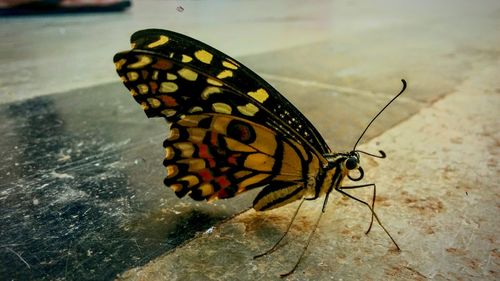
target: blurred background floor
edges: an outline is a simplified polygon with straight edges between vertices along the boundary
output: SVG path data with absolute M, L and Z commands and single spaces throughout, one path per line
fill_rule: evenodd
M 294 206 L 256 216 L 250 212 L 224 223 L 219 223 L 249 208 L 256 192 L 213 204 L 178 199 L 163 184 L 162 141 L 169 131 L 162 120 L 148 120 L 118 80 L 111 57 L 117 52 L 128 48 L 129 36 L 136 30 L 153 27 L 173 30 L 194 37 L 231 55 L 264 77 L 308 116 L 336 152 L 349 149 L 371 117 L 399 90 L 401 77 L 409 81 L 409 89 L 372 127 L 364 141 L 380 136 L 374 144 L 390 153 L 388 159 L 380 161 L 394 165 L 381 169 L 372 161 L 365 159 L 374 172 L 367 180 L 378 182 L 380 216 L 404 249 L 401 255 L 394 254 L 386 237 L 377 229 L 368 236 L 361 235 L 369 217 L 362 207 L 338 199 L 331 202 L 325 220 L 333 225 L 318 232 L 316 247 L 312 246 L 299 272 L 290 278 L 298 280 L 375 278 L 394 279 L 498 279 L 500 270 L 498 248 L 499 220 L 496 215 L 499 195 L 497 160 L 499 144 L 497 113 L 499 104 L 500 4 L 496 1 L 482 1 L 480 5 L 467 1 L 314 1 L 135 1 L 130 9 L 122 13 L 8 17 L 0 18 L 0 150 L 0 279 L 78 280 L 111 279 L 128 269 L 148 264 L 122 275 L 128 278 L 142 277 L 187 280 L 239 280 L 273 279 L 290 264 L 318 210 L 306 207 L 293 242 L 265 262 L 255 263 L 250 257 L 274 242 Z M 410 141 L 418 138 L 425 143 L 426 133 L 430 144 L 428 151 Z M 206 233 L 173 253 L 168 252 L 199 234 Z M 420 163 L 433 172 L 414 168 Z M 459 137 L 461 123 L 468 128 Z M 400 175 L 387 173 L 401 168 Z M 483 158 L 471 157 L 476 150 Z M 174 262 L 175 268 L 165 267 Z

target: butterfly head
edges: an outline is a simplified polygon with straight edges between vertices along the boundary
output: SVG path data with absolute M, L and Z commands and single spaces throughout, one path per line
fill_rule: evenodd
M 364 175 L 364 171 L 360 165 L 360 155 L 358 151 L 352 151 L 345 153 L 339 153 L 329 154 L 323 155 L 327 158 L 328 164 L 326 167 L 327 170 L 334 168 L 340 169 L 343 175 L 354 181 L 358 181 L 362 179 Z M 350 175 L 356 173 L 355 170 L 358 170 L 358 176 L 354 177 Z
M 342 169 L 349 179 L 353 180 L 354 181 L 358 181 L 362 179 L 364 175 L 364 171 L 360 165 L 360 156 L 358 152 L 356 151 L 351 151 L 351 152 L 343 154 L 342 156 L 342 160 L 341 165 Z M 357 177 L 352 177 L 351 174 L 354 170 L 358 170 L 359 174 Z
M 361 153 L 377 158 L 385 158 L 386 156 L 385 152 L 381 150 L 379 151 L 380 155 L 377 155 L 369 153 L 364 151 L 358 150 L 354 150 L 350 152 L 345 154 L 344 153 L 344 157 L 342 165 L 349 179 L 353 181 L 357 181 L 361 180 L 364 176 L 364 172 L 360 164 L 360 153 Z M 358 170 L 359 175 L 357 177 L 353 177 L 350 175 L 352 170 L 353 172 L 354 170 Z
M 346 158 L 344 162 L 344 166 L 349 170 L 353 170 L 359 167 L 360 160 L 359 159 L 359 153 L 354 151 L 350 153 L 349 153 Z

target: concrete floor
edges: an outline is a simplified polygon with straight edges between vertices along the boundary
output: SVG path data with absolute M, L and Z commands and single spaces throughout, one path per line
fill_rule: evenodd
M 208 205 L 175 199 L 160 183 L 163 177 L 161 139 L 167 134 L 161 122 L 146 119 L 118 81 L 111 60 L 114 53 L 128 48 L 128 38 L 135 30 L 151 27 L 171 29 L 199 39 L 237 58 L 269 81 L 309 117 L 334 150 L 348 150 L 372 115 L 400 88 L 399 79 L 404 78 L 410 83 L 407 93 L 386 111 L 369 132 L 362 148 L 369 151 L 384 149 L 389 157 L 383 160 L 363 159 L 367 182 L 377 182 L 377 208 L 379 216 L 403 250 L 398 254 L 378 225 L 366 237 L 363 232 L 369 221 L 369 212 L 354 202 L 334 196 L 305 257 L 291 280 L 499 280 L 500 272 L 498 200 L 500 196 L 498 157 L 499 153 L 500 63 L 500 2 L 483 0 L 480 5 L 466 1 L 257 1 L 138 1 L 127 13 L 37 17 L 0 18 L 0 104 L 3 159 L 0 178 L 0 207 L 5 215 L 1 217 L 0 279 L 112 279 L 116 273 L 123 280 L 279 280 L 278 275 L 292 266 L 319 211 L 320 201 L 307 203 L 289 236 L 289 242 L 274 254 L 252 261 L 252 256 L 268 248 L 279 237 L 296 206 L 287 206 L 268 213 L 256 213 L 251 210 L 227 220 L 248 207 L 249 196 Z M 41 232 L 34 231 L 30 224 L 23 228 L 23 220 L 36 222 L 41 208 L 46 220 L 58 220 L 74 202 L 85 204 L 92 204 L 82 209 L 82 216 Z M 42 168 L 33 167 L 32 158 L 12 152 L 19 147 L 27 151 L 40 150 L 38 138 L 58 145 L 35 157 L 36 163 L 56 159 Z M 137 251 L 136 260 L 122 252 L 103 257 L 100 253 L 115 247 L 113 236 L 124 244 L 142 236 L 150 238 L 150 242 L 123 248 L 125 252 Z M 109 196 L 99 200 L 80 189 L 89 177 L 100 189 L 128 193 L 122 197 Z M 68 237 L 60 234 L 63 228 L 80 233 L 78 237 L 51 249 L 50 244 Z M 37 134 L 55 122 L 64 122 L 65 131 L 60 138 L 58 130 Z M 87 227 L 99 221 L 100 217 L 113 217 L 113 223 L 103 222 L 100 228 Z M 371 191 L 358 191 L 357 195 L 368 199 Z M 58 119 L 42 117 L 53 111 L 58 113 Z M 114 269 L 99 276 L 99 267 Z M 103 210 L 92 217 L 85 216 L 94 209 Z M 50 180 L 51 196 L 43 188 Z M 43 110 L 39 109 L 40 101 L 48 101 Z M 52 269 L 49 260 L 61 265 Z M 106 166 L 106 173 L 94 170 Z M 17 174 L 14 166 L 26 172 Z M 113 176 L 121 181 L 107 182 Z M 102 244 L 87 244 L 98 239 Z M 74 155 L 80 149 L 85 156 Z M 119 236 L 128 232 L 137 236 Z

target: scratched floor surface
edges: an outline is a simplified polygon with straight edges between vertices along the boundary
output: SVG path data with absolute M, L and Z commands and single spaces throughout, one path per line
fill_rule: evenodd
M 127 105 L 129 96 L 117 94 L 123 92 L 119 83 L 86 89 L 66 95 L 46 96 L 0 106 L 1 157 L 4 164 L 0 168 L 0 200 L 1 226 L 0 276 L 22 280 L 31 279 L 51 280 L 55 278 L 80 279 L 109 279 L 131 265 L 138 265 L 178 245 L 196 233 L 209 227 L 215 222 L 232 215 L 239 207 L 214 206 L 209 213 L 203 211 L 205 206 L 187 206 L 164 195 L 168 191 L 161 186 L 163 171 L 161 163 L 161 145 L 166 129 L 164 123 L 144 122 L 144 114 Z

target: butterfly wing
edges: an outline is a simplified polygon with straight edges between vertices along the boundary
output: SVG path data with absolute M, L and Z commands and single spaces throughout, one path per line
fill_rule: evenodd
M 187 115 L 180 120 L 172 124 L 170 137 L 164 142 L 166 157 L 164 163 L 167 170 L 166 185 L 171 187 L 180 198 L 187 194 L 195 200 L 209 200 L 232 197 L 237 194 L 256 187 L 268 186 L 253 203 L 256 210 L 263 210 L 273 208 L 292 202 L 304 196 L 306 190 L 307 178 L 310 173 L 319 170 L 320 159 L 313 154 L 304 150 L 303 146 L 291 139 L 278 135 L 275 131 L 246 119 L 224 114 L 205 113 L 194 115 Z
M 169 31 L 153 29 L 136 32 L 132 37 L 132 50 L 116 54 L 114 60 L 118 73 L 127 87 L 149 117 L 164 117 L 171 124 L 171 136 L 165 141 L 167 178 L 164 183 L 173 189 L 179 197 L 188 194 L 196 200 L 206 199 L 227 198 L 254 187 L 267 186 L 255 199 L 254 208 L 261 210 L 273 208 L 286 204 L 304 196 L 308 178 L 316 175 L 326 160 L 320 155 L 330 151 L 321 136 L 305 117 L 289 102 L 261 78 L 232 58 L 194 39 Z
M 252 71 L 234 59 L 211 47 L 195 39 L 171 31 L 155 29 L 148 29 L 134 33 L 131 38 L 132 50 L 116 54 L 114 60 L 118 73 L 135 98 L 143 107 L 149 117 L 160 116 L 166 117 L 170 121 L 176 120 L 180 115 L 200 111 L 200 106 L 205 113 L 207 109 L 213 111 L 218 110 L 226 113 L 232 110 L 231 114 L 246 117 L 251 116 L 253 121 L 271 127 L 283 134 L 296 139 L 300 144 L 312 146 L 318 153 L 323 154 L 331 152 L 323 138 L 307 118 L 267 82 Z M 209 103 L 202 101 L 210 95 L 225 92 L 232 92 L 231 100 L 240 95 L 243 104 L 238 104 L 234 102 L 235 106 L 230 108 L 221 103 Z

